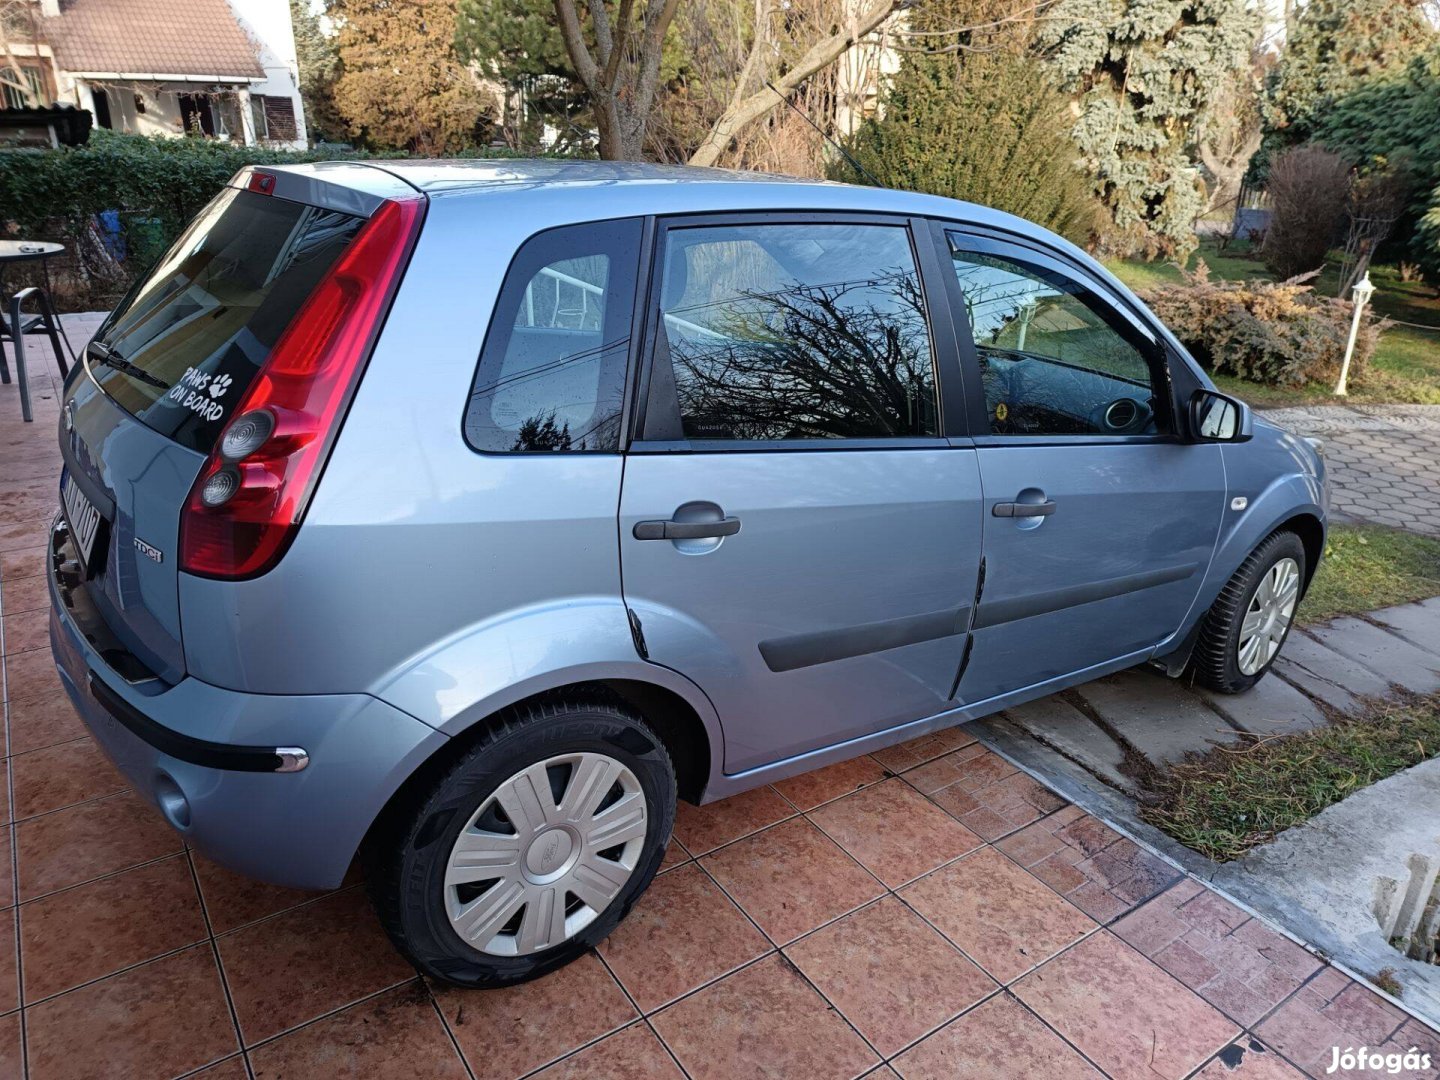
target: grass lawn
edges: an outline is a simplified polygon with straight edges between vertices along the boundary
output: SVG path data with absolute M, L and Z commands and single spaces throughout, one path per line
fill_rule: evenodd
M 1350 385 L 1350 399 L 1357 402 L 1391 402 L 1440 404 L 1440 330 L 1430 331 L 1395 325 L 1384 332 L 1364 381 Z M 1374 266 L 1369 273 L 1377 289 L 1372 305 L 1379 314 L 1412 323 L 1440 327 L 1440 297 L 1431 285 L 1401 282 L 1394 267 Z M 1262 408 L 1337 402 L 1330 385 L 1312 384 L 1298 388 L 1275 388 L 1227 376 L 1214 376 L 1217 387 Z M 1230 280 L 1271 279 L 1272 274 L 1239 243 L 1222 252 L 1216 239 L 1205 239 L 1190 260 L 1189 267 L 1203 257 L 1214 277 Z M 1179 269 L 1172 263 L 1114 260 L 1106 266 L 1137 292 L 1161 283 L 1180 281 Z M 1332 262 L 1316 281 L 1316 290 L 1324 295 L 1335 296 L 1339 268 Z
M 1349 794 L 1440 753 L 1440 700 L 1431 699 L 1409 704 L 1386 706 L 1363 718 L 1341 720 L 1313 731 L 1288 736 L 1255 738 L 1236 747 L 1218 748 L 1173 767 L 1156 791 L 1157 801 L 1140 809 L 1143 818 L 1187 846 L 1216 861 L 1225 862 L 1303 822 Z
M 1333 525 L 1329 532 L 1325 556 L 1297 613 L 1302 623 L 1313 623 L 1348 614 L 1356 614 L 1388 606 L 1440 595 L 1440 540 L 1377 525 Z

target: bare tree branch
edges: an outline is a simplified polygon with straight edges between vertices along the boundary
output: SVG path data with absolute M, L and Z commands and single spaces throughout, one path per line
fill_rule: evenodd
M 809 78 L 836 60 L 849 48 L 877 28 L 904 4 L 907 0 L 880 0 L 847 26 L 812 45 L 787 72 L 773 80 L 774 90 L 768 85 L 732 104 L 716 122 L 689 161 L 695 165 L 713 165 L 742 128 L 766 115 Z M 757 26 L 751 57 L 767 46 Z M 751 60 L 747 57 L 746 69 L 751 69 Z
M 615 50 L 608 11 L 605 0 L 588 0 L 587 6 L 589 12 L 596 45 L 596 58 L 599 65 L 608 72 L 613 59 L 618 64 L 619 53 Z M 623 3 L 622 14 L 628 18 L 630 3 Z
M 585 0 L 595 47 L 592 54 L 575 0 L 553 0 L 565 46 L 578 78 L 589 94 L 599 137 L 600 155 L 609 160 L 639 159 L 657 86 L 665 36 L 678 8 L 679 0 L 647 0 L 643 13 L 643 35 L 637 24 L 636 0 L 620 0 L 613 22 L 606 0 Z
M 647 22 L 635 97 L 635 110 L 640 117 L 648 118 L 658 84 L 659 68 L 662 57 L 664 37 L 678 9 L 679 0 L 651 0 L 647 10 Z M 658 16 L 652 17 L 651 13 L 658 7 Z
M 579 16 L 573 0 L 553 0 L 563 40 L 578 78 L 587 89 L 593 94 L 600 83 L 600 70 L 586 43 Z
M 607 86 L 613 86 L 627 47 L 633 8 L 633 0 L 621 0 L 617 20 L 619 38 L 610 48 L 610 55 L 604 60 L 605 68 L 603 79 Z M 592 8 L 597 6 L 604 10 L 603 0 L 592 0 Z

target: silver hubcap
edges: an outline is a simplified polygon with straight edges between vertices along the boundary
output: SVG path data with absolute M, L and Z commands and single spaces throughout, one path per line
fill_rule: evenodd
M 1238 644 L 1238 665 L 1243 674 L 1252 675 L 1262 669 L 1276 654 L 1291 622 L 1298 597 L 1299 568 L 1295 560 L 1287 557 L 1280 560 L 1268 571 L 1250 602 L 1243 621 Z
M 457 935 L 482 953 L 507 956 L 529 955 L 558 945 L 574 936 L 601 914 L 631 877 L 642 852 L 647 828 L 647 806 L 639 781 L 627 767 L 606 755 L 586 752 L 549 758 L 510 777 L 485 801 L 461 831 L 450 854 L 444 883 L 447 914 Z

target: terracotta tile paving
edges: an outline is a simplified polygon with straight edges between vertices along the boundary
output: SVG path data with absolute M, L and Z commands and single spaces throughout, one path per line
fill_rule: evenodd
M 990 994 L 998 984 L 895 897 L 887 897 L 831 924 L 786 949 L 785 954 L 883 1056 L 895 1053 Z
M 828 834 L 889 887 L 897 887 L 981 845 L 979 837 L 905 783 L 891 779 L 819 808 L 808 815 Z
M 620 926 L 600 946 L 600 955 L 643 1011 L 651 1011 L 770 951 L 770 943 L 700 865 L 692 863 L 658 877 Z
M 1174 887 L 1114 924 L 1115 933 L 1241 1025 L 1255 1024 L 1322 967 L 1321 962 L 1305 950 L 1215 894 L 1201 890 L 1189 881 Z
M 1440 1054 L 1440 1035 L 1056 795 L 955 727 L 702 808 L 682 806 L 661 874 L 626 922 L 595 952 L 538 982 L 502 991 L 460 991 L 419 980 L 386 941 L 353 874 L 338 892 L 318 895 L 252 882 L 189 851 L 103 760 L 62 694 L 44 639 L 45 594 L 37 576 L 53 492 L 54 396 L 39 403 L 37 424 L 20 425 L 12 386 L 0 389 L 0 622 L 5 724 L 0 725 L 0 1077 L 73 1077 L 433 1077 L 662 1080 L 761 1077 L 811 1078 L 1200 1077 L 1206 1080 L 1285 1080 L 1324 1076 L 1334 1045 Z
M 1002 983 L 1007 983 L 1042 963 L 1096 928 L 1093 920 L 995 849 L 987 848 L 954 863 L 900 892 L 903 899 Z
M 1018 998 L 1107 1073 L 1118 1080 L 1163 1077 L 1179 1080 L 1229 1043 L 1239 1032 L 1238 1026 L 1108 931 L 1101 931 L 1019 981 L 1013 990 Z
M 693 1080 L 741 1080 L 752 1077 L 784 1076 L 804 1080 L 811 1078 L 858 1077 L 880 1061 L 879 1057 L 798 971 L 779 956 L 772 955 L 656 1014 L 652 1023 Z
M 1056 1080 L 1097 1080 L 1102 1074 L 1079 1053 L 1008 992 L 993 997 L 899 1056 L 893 1063 L 907 1080 L 1027 1080 L 1032 1077 L 1044 1077 Z
M 807 820 L 800 817 L 761 831 L 700 860 L 700 864 L 746 910 L 771 940 L 782 945 L 882 894 L 883 886 L 845 851 Z

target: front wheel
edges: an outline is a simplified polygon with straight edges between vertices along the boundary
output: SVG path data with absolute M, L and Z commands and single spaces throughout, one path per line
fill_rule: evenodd
M 424 974 L 466 987 L 497 987 L 529 980 L 571 962 L 606 936 L 628 911 L 657 871 L 674 822 L 675 778 L 665 747 L 640 718 L 607 703 L 575 703 L 535 707 L 512 717 L 487 732 L 440 777 L 396 809 L 367 847 L 367 880 L 376 910 L 395 944 Z
M 1290 631 L 1306 568 L 1306 555 L 1303 543 L 1294 532 L 1282 531 L 1270 535 L 1241 565 L 1205 616 L 1200 635 L 1189 668 L 1196 682 L 1220 693 L 1233 694 L 1247 690 L 1268 672 Z

